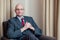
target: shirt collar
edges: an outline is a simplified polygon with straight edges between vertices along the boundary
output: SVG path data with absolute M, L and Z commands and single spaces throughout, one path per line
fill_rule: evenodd
M 23 16 L 19 17 L 18 15 L 17 17 L 20 21 L 21 23 L 21 19 L 25 17 Z

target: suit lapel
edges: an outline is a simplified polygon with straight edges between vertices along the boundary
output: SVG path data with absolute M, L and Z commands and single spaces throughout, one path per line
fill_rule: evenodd
M 16 23 L 20 26 L 22 26 L 22 24 L 18 18 L 16 17 L 15 16 L 16 20 Z
M 28 17 L 24 16 L 25 23 L 28 22 L 30 22 Z
M 26 24 L 27 20 L 27 19 L 24 15 L 24 20 Z

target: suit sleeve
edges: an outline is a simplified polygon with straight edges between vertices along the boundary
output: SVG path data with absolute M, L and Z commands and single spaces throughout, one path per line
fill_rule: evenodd
M 14 23 L 11 21 L 9 21 L 8 24 L 7 36 L 9 38 L 14 39 L 12 38 L 17 38 L 22 36 L 22 33 L 20 29 L 15 31 L 14 30 Z
M 31 16 L 31 21 L 32 25 L 35 29 L 34 33 L 37 37 L 38 36 L 42 35 L 42 31 L 37 25 L 34 21 L 32 17 Z

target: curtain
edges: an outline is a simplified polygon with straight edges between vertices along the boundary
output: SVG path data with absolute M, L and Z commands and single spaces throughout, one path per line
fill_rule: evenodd
M 45 12 L 44 10 L 45 18 L 45 34 L 48 36 L 54 37 L 53 36 L 57 39 L 55 40 L 60 40 L 60 34 L 59 36 L 60 32 L 60 0 L 45 0 Z
M 43 9 L 44 9 L 43 12 L 43 20 L 44 18 L 43 22 L 44 26 L 43 24 L 43 30 L 45 33 L 45 35 L 53 37 L 53 20 L 54 8 L 54 0 L 44 0 L 44 4 Z
M 3 35 L 3 26 L 2 25 L 3 21 L 8 21 L 6 20 L 10 19 L 10 0 L 0 0 L 0 37 L 4 36 Z
M 60 40 L 60 0 L 58 2 L 58 31 L 57 36 L 57 40 Z

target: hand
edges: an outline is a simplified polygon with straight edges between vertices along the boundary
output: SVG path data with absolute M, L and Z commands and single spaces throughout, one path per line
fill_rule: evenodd
M 35 30 L 29 22 L 26 22 L 25 26 L 23 27 L 21 31 L 23 32 L 23 31 L 28 29 L 28 28 L 32 30 Z
M 29 28 L 33 30 L 35 30 L 33 26 L 32 28 L 32 25 L 28 22 L 26 22 L 26 27 Z
M 30 29 L 35 30 L 33 26 L 29 23 L 28 24 Z
M 24 27 L 22 29 L 21 27 L 21 32 L 23 32 L 23 31 L 28 29 L 30 27 L 28 23 L 29 22 L 26 22 Z
M 26 22 L 24 28 L 27 29 L 31 26 L 27 23 L 29 22 Z

